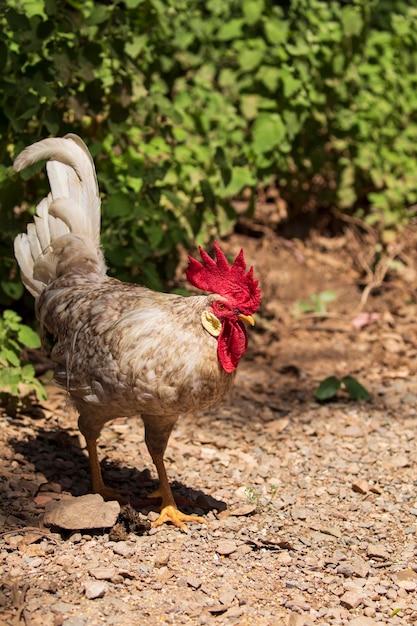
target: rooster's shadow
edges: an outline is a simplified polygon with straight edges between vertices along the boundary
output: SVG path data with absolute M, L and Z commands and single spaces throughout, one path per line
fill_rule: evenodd
M 89 493 L 91 488 L 89 462 L 85 451 L 81 448 L 78 436 L 61 429 L 48 430 L 40 428 L 34 436 L 30 435 L 23 439 L 14 438 L 9 441 L 15 452 L 19 464 L 13 473 L 13 481 L 19 483 L 19 472 L 22 479 L 26 479 L 30 470 L 45 477 L 45 483 L 40 485 L 36 480 L 36 489 L 28 495 L 34 497 L 41 491 L 63 491 L 77 497 Z M 150 468 L 152 462 L 142 471 L 103 458 L 100 463 L 104 480 L 107 485 L 118 490 L 129 492 L 132 506 L 145 513 L 159 510 L 159 500 L 149 498 L 149 494 L 157 488 L 159 482 L 151 477 Z M 171 485 L 176 502 L 184 512 L 203 514 L 215 510 L 219 512 L 227 508 L 226 503 L 219 501 L 202 491 L 193 489 L 175 480 Z M 148 460 L 139 458 L 137 463 L 146 464 Z

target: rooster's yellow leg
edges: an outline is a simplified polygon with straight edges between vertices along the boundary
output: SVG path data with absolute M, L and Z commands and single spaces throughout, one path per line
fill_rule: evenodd
M 100 494 L 104 500 L 110 501 L 111 500 L 117 500 L 121 504 L 126 504 L 130 501 L 127 496 L 128 492 L 119 491 L 105 485 L 103 480 L 97 452 L 97 439 L 86 439 L 87 451 L 88 451 L 92 483 L 92 492 Z
M 193 523 L 193 522 L 207 524 L 206 520 L 200 516 L 183 514 L 177 507 L 169 483 L 165 468 L 162 454 L 153 454 L 152 457 L 157 470 L 160 483 L 159 488 L 150 495 L 150 497 L 160 497 L 162 500 L 160 515 L 152 524 L 153 528 L 159 526 L 167 522 L 170 522 L 179 528 L 184 532 L 187 532 L 186 522 Z

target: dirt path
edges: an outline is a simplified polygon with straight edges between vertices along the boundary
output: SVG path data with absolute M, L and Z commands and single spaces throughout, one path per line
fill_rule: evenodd
M 0 624 L 42 626 L 150 625 L 161 624 L 335 625 L 410 624 L 417 622 L 416 470 L 417 346 L 415 335 L 416 306 L 410 296 L 416 287 L 415 254 L 408 243 L 397 260 L 396 271 L 383 277 L 390 281 L 366 299 L 365 317 L 357 317 L 361 294 L 358 285 L 365 275 L 348 235 L 327 241 L 319 238 L 304 244 L 281 240 L 266 231 L 256 238 L 237 234 L 228 243 L 233 253 L 243 244 L 261 279 L 265 302 L 232 395 L 216 410 L 181 419 L 170 441 L 166 458 L 177 495 L 193 502 L 193 510 L 206 517 L 209 526 L 192 525 L 187 535 L 171 527 L 131 532 L 127 523 L 112 530 L 62 532 L 42 527 L 42 514 L 48 502 L 89 493 L 88 461 L 76 427 L 76 419 L 62 394 L 52 390 L 48 401 L 35 415 L 0 416 L 0 525 Z M 143 441 L 142 424 L 122 419 L 107 425 L 101 440 L 103 470 L 108 482 L 131 489 L 141 499 L 153 488 L 155 475 Z M 353 402 L 343 390 L 330 402 L 320 405 L 313 394 L 319 382 L 329 375 L 356 377 L 373 394 L 370 403 Z M 329 288 L 337 294 L 324 316 L 314 313 L 297 318 L 290 314 L 296 303 Z M 146 521 L 155 514 L 144 506 L 138 519 Z

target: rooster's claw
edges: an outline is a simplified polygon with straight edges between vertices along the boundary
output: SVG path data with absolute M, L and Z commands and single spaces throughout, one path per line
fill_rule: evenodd
M 188 532 L 187 528 L 184 522 L 208 524 L 204 518 L 196 515 L 188 515 L 183 513 L 178 509 L 172 505 L 168 505 L 163 508 L 160 513 L 159 517 L 152 523 L 152 527 L 156 527 L 168 522 L 170 522 L 176 526 L 184 532 Z

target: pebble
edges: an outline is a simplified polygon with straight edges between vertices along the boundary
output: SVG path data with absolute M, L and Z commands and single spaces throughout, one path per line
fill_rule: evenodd
M 216 547 L 216 552 L 221 555 L 226 556 L 230 555 L 231 554 L 237 550 L 237 546 L 235 541 L 226 539 L 224 540 L 219 541 Z
M 188 575 L 186 578 L 186 582 L 188 586 L 192 587 L 194 589 L 198 589 L 201 585 L 202 583 L 200 579 L 195 576 L 191 575 Z
M 116 543 L 115 543 L 112 548 L 114 553 L 123 557 L 128 558 L 134 555 L 136 551 L 136 546 L 133 544 L 126 541 L 120 541 Z
M 88 581 L 84 583 L 84 590 L 85 594 L 88 599 L 94 599 L 103 597 L 106 593 L 108 588 L 106 582 L 96 581 Z
M 340 603 L 345 607 L 349 609 L 354 609 L 358 607 L 363 601 L 365 597 L 362 591 L 358 590 L 351 590 L 345 592 L 340 598 Z
M 355 481 L 352 485 L 352 490 L 356 492 L 361 494 L 365 494 L 370 490 L 370 486 L 367 480 L 362 479 Z
M 390 458 L 389 464 L 391 467 L 398 468 L 404 468 L 410 466 L 410 461 L 408 456 L 403 454 L 399 454 L 394 456 Z
M 361 578 L 365 578 L 368 574 L 370 570 L 370 566 L 369 563 L 360 557 L 357 557 L 352 560 L 351 565 L 353 569 L 354 574 L 359 577 Z
M 89 569 L 89 574 L 98 580 L 111 580 L 116 574 L 116 569 L 113 567 L 95 567 L 97 568 L 93 568 Z
M 63 622 L 62 626 L 85 626 L 86 622 L 86 620 L 81 618 L 77 616 L 71 616 L 66 619 Z
M 367 551 L 367 555 L 371 558 L 379 559 L 384 560 L 389 560 L 390 556 L 386 549 L 383 546 L 374 544 L 368 544 Z
M 165 549 L 160 549 L 162 550 L 158 550 L 155 556 L 154 563 L 155 567 L 160 568 L 166 566 L 169 562 L 171 556 L 171 552 L 170 551 Z

